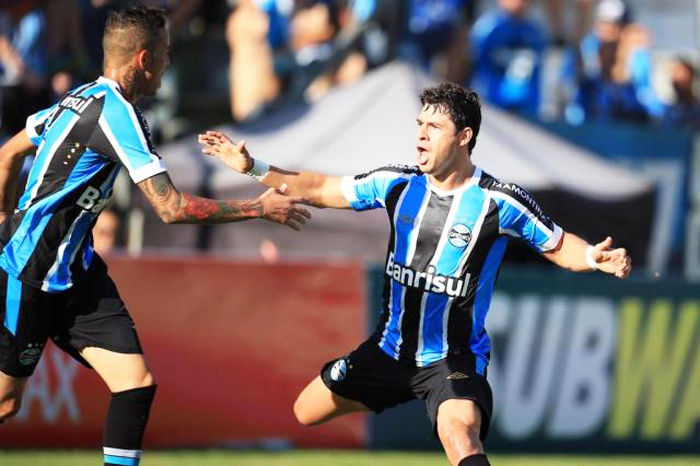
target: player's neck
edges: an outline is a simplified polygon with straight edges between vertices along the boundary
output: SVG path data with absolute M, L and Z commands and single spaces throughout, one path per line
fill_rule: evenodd
M 469 156 L 466 156 L 458 166 L 442 174 L 429 175 L 429 180 L 430 184 L 441 191 L 451 191 L 459 188 L 470 181 L 475 171 L 475 167 L 471 162 Z
M 131 65 L 118 68 L 106 67 L 103 74 L 103 76 L 114 81 L 118 84 L 125 99 L 132 104 L 135 104 L 141 94 L 140 89 L 140 81 L 138 78 L 136 71 Z

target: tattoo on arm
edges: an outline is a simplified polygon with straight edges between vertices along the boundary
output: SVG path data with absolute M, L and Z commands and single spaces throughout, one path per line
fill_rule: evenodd
M 221 223 L 237 221 L 253 218 L 257 218 L 262 216 L 262 206 L 260 202 L 256 200 L 236 201 L 218 201 L 194 196 L 187 194 L 183 194 L 183 210 L 184 217 L 182 221 L 188 223 Z
M 139 185 L 161 219 L 167 223 L 224 223 L 262 217 L 262 205 L 259 200 L 227 201 L 219 201 L 195 196 L 185 193 L 180 193 L 172 183 L 168 175 L 163 173 L 144 180 Z

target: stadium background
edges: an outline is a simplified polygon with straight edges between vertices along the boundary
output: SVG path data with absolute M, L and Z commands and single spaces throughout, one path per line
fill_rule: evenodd
M 555 464 L 596 464 L 612 455 L 639 455 L 600 464 L 700 464 L 700 245 L 698 131 L 621 122 L 589 122 L 574 126 L 546 115 L 504 115 L 487 104 L 484 134 L 477 154 L 495 175 L 524 184 L 567 227 L 593 241 L 608 231 L 634 252 L 636 270 L 628 282 L 554 270 L 524 248 L 511 247 L 486 324 L 495 345 L 489 375 L 496 399 L 496 414 L 486 449 L 496 454 L 494 464 L 525 464 L 534 453 L 553 455 L 533 460 Z M 150 362 L 160 385 L 145 443 L 146 450 L 197 449 L 201 451 L 154 459 L 152 464 L 208 464 L 206 449 L 273 451 L 258 464 L 273 464 L 288 453 L 290 464 L 329 464 L 330 458 L 293 457 L 293 450 L 344 449 L 330 457 L 340 463 L 346 454 L 350 464 L 392 464 L 377 454 L 361 461 L 348 451 L 410 451 L 401 461 L 407 464 L 444 464 L 439 455 L 422 457 L 420 452 L 440 449 L 418 402 L 378 415 L 354 415 L 310 430 L 297 426 L 290 409 L 297 394 L 324 362 L 355 347 L 372 328 L 377 310 L 387 227 L 383 215 L 314 211 L 314 222 L 299 234 L 261 223 L 210 227 L 162 226 L 126 181 L 114 199 L 122 224 L 117 248 L 108 254 L 109 267 L 137 323 Z M 411 163 L 415 91 L 438 78 L 407 60 L 393 61 L 368 72 L 358 83 L 333 89 L 317 101 L 293 102 L 280 110 L 249 121 L 231 121 L 225 70 L 203 74 L 198 55 L 206 57 L 206 69 L 226 62 L 228 55 L 221 28 L 197 35 L 192 24 L 176 43 L 173 70 L 158 99 L 148 104 L 149 118 L 160 141 L 159 149 L 177 186 L 200 194 L 238 197 L 261 192 L 249 179 L 229 173 L 198 155 L 194 142 L 196 131 L 214 126 L 250 141 L 253 155 L 286 167 L 353 175 L 387 161 Z M 59 456 L 28 460 L 13 455 L 16 449 L 94 449 L 100 442 L 107 395 L 98 378 L 50 345 L 28 385 L 21 414 L 0 429 L 1 464 L 59 464 Z M 638 19 L 654 33 L 653 58 L 659 63 L 683 49 L 697 59 L 700 1 L 632 1 Z M 523 136 L 508 148 L 496 144 L 517 128 Z M 365 112 L 347 114 L 353 121 L 336 116 L 360 101 Z M 561 59 L 558 49 L 550 49 L 547 62 L 552 70 Z M 234 454 L 221 458 L 222 464 L 249 464 Z M 557 80 L 553 73 L 544 73 L 544 87 Z M 534 15 L 544 17 L 542 4 L 535 4 Z M 495 2 L 482 1 L 479 10 L 491 8 Z

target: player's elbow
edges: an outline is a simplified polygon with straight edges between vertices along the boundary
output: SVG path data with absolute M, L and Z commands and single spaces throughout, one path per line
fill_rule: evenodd
M 155 209 L 158 216 L 164 224 L 172 224 L 183 223 L 185 218 L 181 211 L 177 205 L 165 205 Z
M 159 213 L 159 217 L 163 223 L 168 224 L 175 224 L 183 222 L 175 216 L 171 213 Z

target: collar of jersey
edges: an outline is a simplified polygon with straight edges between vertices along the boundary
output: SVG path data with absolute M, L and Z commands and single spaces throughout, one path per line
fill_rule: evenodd
M 441 197 L 452 196 L 464 191 L 475 185 L 477 185 L 480 179 L 482 172 L 479 167 L 475 166 L 474 172 L 471 178 L 465 183 L 457 188 L 448 191 L 442 190 L 438 188 L 431 184 L 428 176 L 426 176 L 426 182 L 430 190 L 436 194 Z
M 98 76 L 97 82 L 104 83 L 108 84 L 109 86 L 114 88 L 116 90 L 121 94 L 122 93 L 120 85 L 115 81 L 111 79 L 104 76 L 100 76 L 99 78 Z

